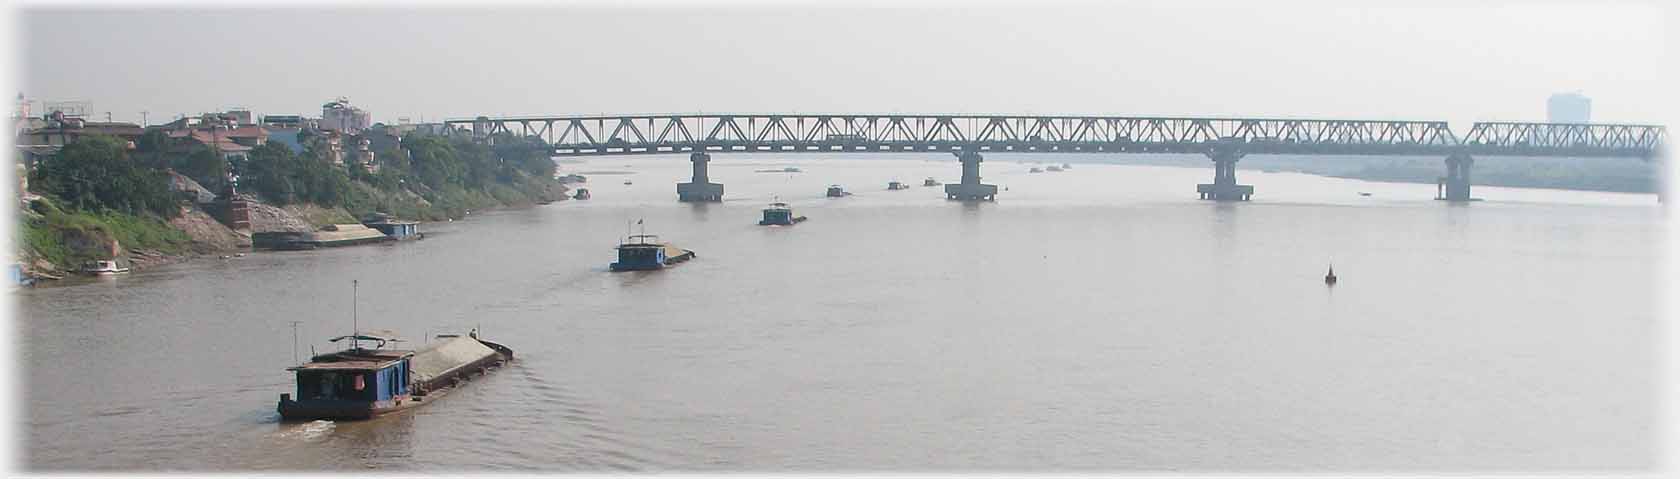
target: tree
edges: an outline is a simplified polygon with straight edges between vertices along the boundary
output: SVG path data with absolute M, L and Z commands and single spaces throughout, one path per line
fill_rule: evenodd
M 173 217 L 179 213 L 178 201 L 168 188 L 169 177 L 161 171 L 142 167 L 126 156 L 126 141 L 114 137 L 97 135 L 84 137 L 66 145 L 52 158 L 40 165 L 31 179 L 46 194 L 56 197 L 69 208 L 83 211 L 112 210 L 130 214 L 150 213 L 162 217 Z
M 145 131 L 136 141 L 136 151 L 143 153 L 160 153 L 166 151 L 170 144 L 170 139 L 167 134 L 161 128 L 153 128 Z
M 228 161 L 218 155 L 207 146 L 199 146 L 194 148 L 186 155 L 173 158 L 172 167 L 179 173 L 191 178 L 212 191 L 221 191 L 225 184 L 229 169 Z

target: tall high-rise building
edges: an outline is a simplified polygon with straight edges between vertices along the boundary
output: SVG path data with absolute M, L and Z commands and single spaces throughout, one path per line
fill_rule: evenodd
M 1591 100 L 1582 94 L 1576 93 L 1560 93 L 1552 95 L 1547 102 L 1547 122 L 1552 123 L 1590 123 Z

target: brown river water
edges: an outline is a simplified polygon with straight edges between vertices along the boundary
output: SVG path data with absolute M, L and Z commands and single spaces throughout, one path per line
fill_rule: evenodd
M 954 180 L 960 169 L 950 155 L 820 156 L 714 155 L 712 177 L 728 188 L 723 204 L 679 204 L 672 186 L 689 174 L 686 157 L 593 158 L 561 170 L 630 173 L 590 175 L 591 200 L 473 214 L 461 222 L 422 225 L 425 241 L 302 252 L 257 252 L 231 260 L 204 259 L 108 278 L 12 292 L 17 308 L 20 461 L 30 470 L 673 471 L 1347 471 L 1437 472 L 1639 470 L 1654 467 L 1659 451 L 1659 286 L 1667 219 L 1654 196 L 1478 187 L 1472 205 L 1434 202 L 1435 185 L 1391 184 L 1242 170 L 1238 180 L 1257 186 L 1255 201 L 1235 205 L 1197 201 L 1194 189 L 1213 169 L 1077 164 L 1068 172 L 1031 174 L 1023 161 L 1076 161 L 1096 158 L 989 155 L 981 173 L 1004 188 L 995 204 L 950 203 L 921 179 Z M 285 367 L 352 327 L 352 278 L 360 282 L 357 316 L 363 329 L 393 329 L 419 347 L 430 334 L 480 331 L 517 351 L 518 361 L 428 406 L 371 421 L 280 423 L 274 405 L 293 386 Z M 699 257 L 663 272 L 611 273 L 612 248 L 633 219 Z M 777 197 L 811 220 L 791 228 L 758 227 L 759 210 Z M 855 196 L 823 198 L 830 183 L 844 184 Z M 1332 261 L 1341 283 L 1328 289 L 1320 279 Z M 910 190 L 886 191 L 889 179 L 910 183 Z M 795 165 L 802 173 L 754 173 Z M 293 351 L 293 320 L 304 346 Z

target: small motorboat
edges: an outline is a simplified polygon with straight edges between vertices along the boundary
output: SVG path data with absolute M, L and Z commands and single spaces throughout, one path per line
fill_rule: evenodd
M 577 200 L 587 200 L 591 198 L 590 191 L 586 188 L 579 188 L 574 194 L 573 198 Z
M 773 226 L 790 226 L 804 221 L 808 218 L 804 216 L 794 216 L 789 205 L 781 202 L 775 202 L 763 210 L 763 216 L 758 225 Z
M 84 264 L 82 271 L 83 273 L 102 276 L 126 273 L 130 272 L 130 268 L 121 266 L 114 260 L 99 260 Z
M 1367 197 L 1372 196 L 1372 194 L 1368 192 L 1360 192 L 1358 193 L 1360 196 Z
M 1338 279 L 1333 270 L 1333 265 L 1332 265 L 1324 278 L 1324 282 L 1328 285 L 1334 286 L 1337 283 Z
M 923 187 L 939 186 L 941 183 L 936 180 L 936 179 L 932 177 L 927 177 L 924 181 L 922 185 Z
M 827 188 L 826 193 L 826 197 L 837 198 L 851 195 L 851 193 L 845 191 L 843 187 L 839 185 L 832 185 Z
M 1029 171 L 1029 173 L 1040 173 L 1044 172 L 1044 170 L 1040 168 L 1036 167 L 1032 167 Z
M 888 190 L 903 190 L 908 188 L 907 185 L 898 181 L 891 181 L 888 185 Z
M 625 185 L 630 185 L 634 183 L 631 180 L 627 179 L 623 181 L 624 186 Z

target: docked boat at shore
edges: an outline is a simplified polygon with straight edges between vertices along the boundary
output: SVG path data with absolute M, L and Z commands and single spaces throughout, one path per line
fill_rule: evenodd
M 253 233 L 251 238 L 253 247 L 281 250 L 307 250 L 322 247 L 332 247 L 347 246 L 396 240 L 379 230 L 360 224 L 332 224 L 313 232 L 261 232 Z
M 333 338 L 332 342 L 349 341 L 349 347 L 342 351 L 313 356 L 309 362 L 286 369 L 295 373 L 296 393 L 282 393 L 277 408 L 283 420 L 366 419 L 430 403 L 475 376 L 481 376 L 513 360 L 513 350 L 502 345 L 478 339 L 475 330 L 466 337 L 442 335 L 419 351 L 385 348 L 388 344 L 400 341 L 390 334 L 355 334 Z M 362 347 L 363 341 L 376 343 L 372 349 Z
M 363 219 L 363 225 L 376 230 L 395 240 L 404 240 L 423 239 L 425 235 L 418 230 L 419 222 L 399 220 L 389 214 L 381 213 L 373 213 Z
M 610 264 L 611 271 L 626 271 L 655 270 L 686 261 L 696 256 L 694 252 L 659 241 L 657 235 L 640 234 L 629 236 L 617 246 L 618 261 Z
M 85 274 L 100 276 L 116 275 L 130 272 L 130 268 L 119 265 L 117 261 L 113 260 L 98 260 L 85 263 L 80 271 Z
M 794 216 L 790 206 L 786 203 L 779 202 L 775 202 L 762 211 L 762 218 L 758 225 L 773 226 L 790 226 L 807 220 L 806 216 Z

